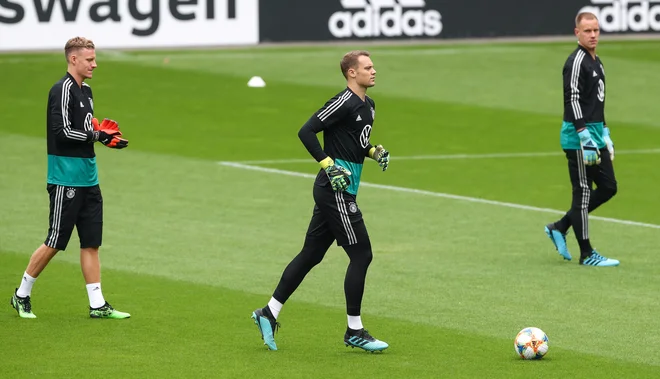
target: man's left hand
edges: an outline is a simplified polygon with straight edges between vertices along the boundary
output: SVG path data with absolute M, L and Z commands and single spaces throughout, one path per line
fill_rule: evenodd
M 129 141 L 120 137 L 122 134 L 120 130 L 116 121 L 105 118 L 100 125 L 96 118 L 92 118 L 92 122 L 94 129 L 98 136 L 95 138 L 106 146 L 111 148 L 120 149 L 127 147 Z
M 371 149 L 371 156 L 379 165 L 382 169 L 382 171 L 386 171 L 388 167 L 389 163 L 390 153 L 381 145 L 377 145 Z

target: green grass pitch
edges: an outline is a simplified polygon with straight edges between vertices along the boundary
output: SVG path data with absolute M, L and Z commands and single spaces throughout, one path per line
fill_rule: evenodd
M 348 378 L 528 378 L 656 378 L 660 376 L 660 334 L 658 326 L 660 275 L 657 250 L 660 233 L 658 194 L 660 155 L 660 41 L 609 41 L 604 37 L 599 50 L 607 76 L 607 118 L 617 150 L 615 168 L 620 189 L 618 195 L 591 216 L 592 243 L 602 254 L 621 260 L 619 268 L 587 268 L 560 259 L 542 229 L 570 205 L 570 184 L 558 141 L 562 109 L 561 68 L 574 43 L 369 46 L 377 72 L 377 86 L 369 90 L 377 105 L 372 142 L 384 144 L 393 154 L 389 170 L 383 174 L 374 162 L 367 162 L 358 199 L 372 238 L 374 260 L 369 271 L 363 309 L 365 327 L 392 346 L 381 355 L 344 347 L 345 314 L 343 280 L 348 258 L 336 245 L 310 274 L 280 313 L 279 352 L 267 351 L 249 314 L 267 302 L 286 264 L 299 251 L 312 210 L 311 177 L 318 169 L 297 138 L 297 130 L 315 110 L 345 85 L 337 64 L 344 51 L 365 46 L 279 47 L 220 50 L 98 52 L 98 68 L 92 81 L 96 115 L 118 120 L 130 147 L 119 152 L 97 145 L 99 172 L 105 203 L 105 228 L 102 252 L 104 297 L 133 318 L 122 321 L 89 319 L 75 236 L 37 281 L 32 294 L 36 320 L 20 320 L 8 303 L 32 252 L 45 239 L 49 203 L 45 189 L 45 104 L 49 87 L 66 71 L 62 54 L 0 54 L 0 60 L 0 284 L 0 377 L 68 377 L 103 375 L 126 378 L 201 377 L 236 378 Z M 513 354 L 513 337 L 526 325 L 542 328 L 550 338 L 549 354 L 539 362 L 522 361 Z M 247 88 L 246 82 L 255 74 L 265 79 L 266 88 Z M 578 247 L 571 232 L 568 245 L 576 256 Z

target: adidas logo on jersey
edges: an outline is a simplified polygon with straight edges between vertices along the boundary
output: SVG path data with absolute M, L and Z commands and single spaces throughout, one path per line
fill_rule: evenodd
M 596 71 L 593 71 L 593 77 L 597 77 L 598 75 Z
M 388 37 L 411 36 L 436 36 L 440 34 L 443 28 L 440 12 L 434 9 L 425 9 L 426 5 L 425 0 L 340 0 L 341 4 L 345 11 L 339 11 L 332 14 L 328 22 L 329 30 L 335 38 L 364 37 L 374 37 L 381 36 Z
M 358 121 L 362 121 L 362 119 L 360 115 L 358 115 L 356 119 L 356 123 Z
M 660 0 L 591 0 L 592 5 L 583 7 L 579 12 L 590 12 L 596 15 L 599 20 L 602 31 L 607 32 L 613 32 L 632 31 L 637 32 L 660 31 Z

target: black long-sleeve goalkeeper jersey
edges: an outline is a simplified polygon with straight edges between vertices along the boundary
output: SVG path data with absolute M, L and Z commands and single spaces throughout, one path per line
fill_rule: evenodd
M 350 89 L 346 88 L 326 102 L 307 122 L 299 131 L 299 137 L 312 156 L 319 162 L 329 156 L 338 164 L 351 171 L 350 184 L 346 192 L 356 196 L 358 191 L 364 160 L 372 146 L 369 142 L 375 116 L 375 102 L 367 96 L 364 101 Z M 315 183 L 321 186 L 329 186 L 329 180 L 324 170 L 319 170 Z M 319 131 L 323 131 L 324 146 L 322 148 L 316 136 Z
M 588 128 L 593 139 L 601 149 L 605 146 L 602 136 L 603 126 L 605 122 L 604 108 L 605 104 L 605 74 L 601 59 L 596 55 L 594 59 L 583 46 L 579 45 L 569 56 L 563 66 L 563 86 L 564 112 L 561 139 L 562 147 L 566 149 L 580 149 L 579 138 L 576 131 L 586 127 Z
M 98 184 L 98 176 L 93 139 L 93 97 L 91 87 L 85 83 L 80 87 L 72 76 L 68 73 L 52 86 L 49 93 L 47 111 L 47 125 L 48 183 L 69 186 L 86 187 Z
M 564 105 L 564 121 L 571 122 L 575 125 L 576 129 L 584 128 L 586 123 L 604 122 L 605 90 L 605 78 L 604 69 L 600 58 L 596 55 L 595 60 L 583 46 L 578 46 L 569 56 L 565 63 L 563 71 Z

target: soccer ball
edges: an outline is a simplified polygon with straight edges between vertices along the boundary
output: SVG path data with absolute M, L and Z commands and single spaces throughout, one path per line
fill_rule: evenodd
M 523 359 L 530 360 L 541 359 L 548 351 L 548 337 L 541 329 L 534 327 L 527 327 L 520 331 L 517 335 L 514 341 L 514 348 L 517 354 Z

